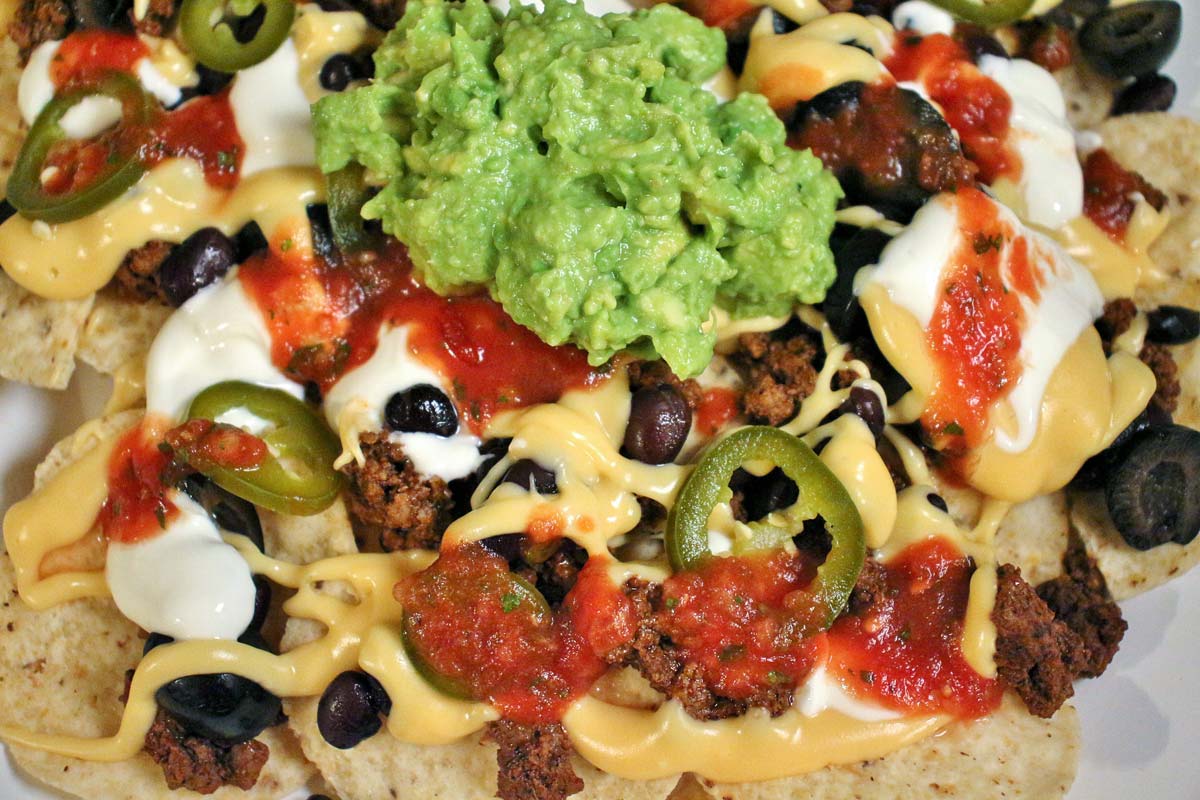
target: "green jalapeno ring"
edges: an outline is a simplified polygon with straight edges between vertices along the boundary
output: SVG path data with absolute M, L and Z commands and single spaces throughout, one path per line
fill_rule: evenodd
M 751 426 L 736 430 L 710 447 L 688 478 L 668 516 L 665 539 L 671 566 L 677 572 L 696 568 L 713 556 L 708 544 L 708 519 L 716 505 L 727 492 L 730 478 L 743 463 L 756 460 L 770 461 L 798 486 L 799 496 L 792 508 L 804 519 L 822 516 L 832 540 L 832 547 L 803 598 L 814 613 L 813 618 L 799 620 L 807 635 L 828 628 L 845 607 L 865 560 L 866 550 L 862 521 L 854 504 L 843 485 L 808 446 L 790 434 L 770 426 Z M 778 529 L 768 523 L 753 527 L 754 539 L 764 544 L 780 541 Z
M 122 118 L 117 132 L 146 125 L 151 121 L 155 104 L 136 79 L 124 73 L 113 72 L 88 85 L 73 88 L 54 98 L 44 107 L 33 124 L 17 157 L 7 184 L 7 199 L 23 217 L 51 223 L 61 223 L 81 218 L 105 206 L 136 184 L 146 169 L 141 160 L 140 141 L 136 139 L 124 142 L 121 151 L 112 153 L 103 171 L 85 188 L 60 194 L 49 193 L 43 188 L 41 175 L 46 159 L 54 145 L 68 138 L 59 123 L 69 110 L 88 97 L 103 96 L 117 100 L 122 105 Z
M 377 248 L 379 244 L 379 237 L 366 229 L 361 213 L 362 207 L 369 198 L 364 179 L 365 170 L 360 164 L 352 163 L 341 169 L 327 175 L 327 200 L 332 234 L 335 245 L 344 255 Z
M 443 694 L 461 700 L 479 700 L 484 698 L 475 697 L 465 682 L 440 673 L 420 652 L 414 642 L 418 637 L 412 615 L 406 610 L 402 613 L 401 628 L 401 638 L 407 655 L 416 672 L 428 683 Z M 547 625 L 552 623 L 553 613 L 547 601 L 534 585 L 514 573 L 508 573 L 508 585 L 505 589 L 505 597 L 514 599 L 513 611 L 525 605 L 531 606 L 539 621 Z
M 1034 4 L 1035 0 L 931 0 L 937 5 L 964 21 L 984 26 L 993 27 L 1017 21 L 1027 13 Z
M 228 411 L 241 408 L 271 424 L 271 428 L 257 435 L 267 444 L 269 454 L 265 461 L 256 467 L 245 469 L 217 466 L 208 468 L 205 474 L 224 489 L 257 505 L 273 511 L 295 515 L 310 515 L 318 513 L 332 504 L 342 489 L 342 476 L 331 466 L 341 451 L 339 440 L 316 413 L 303 402 L 281 390 L 262 387 L 239 381 L 228 381 L 211 386 L 198 394 L 189 407 L 187 418 L 215 420 Z
M 193 56 L 202 64 L 212 69 L 224 72 L 235 72 L 262 62 L 272 55 L 288 36 L 297 8 L 292 0 L 233 0 L 228 5 L 243 19 L 249 16 L 260 6 L 265 7 L 265 16 L 253 38 L 247 42 L 239 41 L 230 24 L 223 18 L 227 0 L 184 0 L 180 13 L 180 29 L 184 39 Z

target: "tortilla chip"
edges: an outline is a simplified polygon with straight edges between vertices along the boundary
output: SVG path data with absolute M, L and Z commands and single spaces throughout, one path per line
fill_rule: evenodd
M 686 796 L 688 800 L 712 797 L 739 800 L 779 800 L 783 798 L 805 798 L 809 800 L 848 800 L 871 797 L 917 800 L 952 797 L 971 798 L 1034 798 L 1041 800 L 1064 797 L 1077 771 L 1081 737 L 1078 715 L 1073 707 L 1067 704 L 1049 721 L 1029 715 L 1020 701 L 1009 693 L 997 713 L 975 723 L 955 723 L 944 731 L 877 760 L 853 765 L 837 766 L 787 780 L 754 784 L 714 785 L 705 793 Z
M 143 639 L 139 628 L 120 613 L 109 599 L 73 601 L 41 612 L 32 611 L 17 598 L 11 559 L 5 554 L 0 555 L 0 597 L 7 598 L 0 610 L 0 630 L 4 630 L 4 647 L 0 649 L 0 707 L 7 708 L 5 722 L 42 731 L 90 737 L 108 736 L 118 728 L 124 705 L 120 700 L 126 671 L 140 661 Z M 30 775 L 56 788 L 83 798 L 143 800 L 148 797 L 197 798 L 202 796 L 186 790 L 168 791 L 159 766 L 143 753 L 122 763 L 94 763 L 15 746 L 9 748 L 16 763 Z M 209 798 L 277 798 L 305 784 L 314 775 L 288 728 L 281 726 L 265 731 L 259 738 L 270 747 L 270 758 L 254 788 L 249 793 L 228 786 Z M 95 446 L 100 439 L 120 432 L 136 422 L 141 412 L 129 411 L 85 424 L 77 433 L 57 444 L 35 473 L 38 486 Z
M 65 389 L 75 369 L 75 357 L 80 341 L 80 333 L 92 308 L 94 297 L 70 301 L 49 300 L 36 296 L 21 287 L 5 274 L 0 273 L 0 340 L 5 344 L 0 350 L 0 376 L 44 388 Z
M 1081 737 L 1075 708 L 1066 705 L 1049 721 L 1032 717 L 1016 699 L 1008 696 L 998 713 L 980 722 L 952 725 L 948 730 L 875 761 L 829 768 L 793 778 L 754 783 L 710 786 L 706 789 L 692 776 L 633 782 L 600 772 L 577 757 L 575 767 L 586 788 L 572 798 L 621 798 L 625 800 L 707 800 L 712 797 L 739 800 L 777 800 L 791 797 L 818 800 L 849 800 L 866 797 L 942 798 L 955 797 L 1058 798 L 1064 796 L 1076 774 Z M 482 800 L 496 796 L 495 746 L 481 742 L 477 735 L 451 745 L 430 747 L 403 743 L 382 732 L 350 750 L 338 750 L 325 743 L 316 726 L 316 698 L 288 703 L 289 722 L 299 735 L 305 753 L 345 800 L 388 800 L 411 795 L 411 786 L 422 786 L 421 798 L 453 800 Z
M 123 365 L 146 354 L 159 330 L 174 310 L 169 307 L 153 302 L 128 299 L 111 290 L 105 290 L 96 294 L 94 304 L 83 331 L 77 355 L 79 359 L 105 374 L 112 374 Z

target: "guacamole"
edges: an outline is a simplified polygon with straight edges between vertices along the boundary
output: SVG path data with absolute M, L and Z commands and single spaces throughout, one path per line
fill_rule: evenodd
M 368 86 L 322 99 L 313 110 L 321 170 L 331 173 L 357 161 L 383 189 L 361 211 L 406 244 L 425 282 L 439 294 L 484 285 L 513 318 L 551 344 L 571 342 L 586 350 L 597 365 L 627 347 L 659 354 L 681 377 L 699 373 L 710 361 L 715 333 L 703 329 L 715 303 L 738 317 L 787 313 L 796 303 L 820 301 L 835 272 L 827 243 L 840 188 L 813 155 L 786 148 L 784 127 L 760 95 L 744 95 L 722 105 L 701 84 L 724 64 L 724 35 L 670 5 L 598 18 L 566 0 L 547 0 L 544 13 L 517 5 L 503 18 L 481 1 L 410 0 L 405 15 L 375 54 L 376 79 Z

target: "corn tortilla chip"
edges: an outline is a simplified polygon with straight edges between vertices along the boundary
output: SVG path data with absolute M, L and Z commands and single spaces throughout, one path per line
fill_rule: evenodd
M 122 616 L 109 599 L 76 601 L 34 613 L 17 598 L 11 559 L 0 554 L 0 630 L 5 631 L 0 656 L 0 707 L 7 708 L 5 722 L 43 731 L 90 737 L 110 736 L 120 724 L 125 672 L 140 660 L 143 640 L 139 627 Z M 9 748 L 16 763 L 30 775 L 58 789 L 88 800 L 142 800 L 155 797 L 189 798 L 202 796 L 186 790 L 168 790 L 159 767 L 146 754 L 118 763 L 95 763 L 16 746 Z M 248 793 L 229 786 L 208 797 L 274 800 L 305 784 L 314 774 L 289 730 L 284 725 L 264 732 L 260 738 L 272 752 L 256 786 Z M 141 413 L 133 410 L 88 423 L 74 435 L 57 444 L 36 472 L 37 486 L 95 446 L 100 439 L 120 432 L 136 422 Z
M 79 359 L 105 374 L 112 374 L 123 365 L 147 353 L 155 337 L 173 309 L 155 302 L 146 302 L 123 297 L 110 288 L 96 294 L 94 304 L 83 331 L 77 355 Z
M 80 335 L 94 302 L 92 297 L 70 301 L 47 300 L 26 291 L 5 274 L 0 273 L 0 340 L 5 344 L 0 350 L 0 377 L 45 388 L 66 389 L 75 368 L 75 358 L 80 342 Z

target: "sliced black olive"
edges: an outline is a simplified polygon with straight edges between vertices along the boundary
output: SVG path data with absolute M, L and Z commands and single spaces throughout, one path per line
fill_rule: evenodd
M 1147 550 L 1166 543 L 1189 544 L 1200 532 L 1200 493 L 1194 488 L 1200 484 L 1200 432 L 1183 426 L 1174 425 L 1145 431 L 1130 441 L 1124 459 L 1110 472 L 1105 488 L 1105 498 L 1112 521 L 1126 543 L 1139 550 Z
M 263 575 L 254 575 L 253 580 L 256 590 L 253 615 L 247 631 L 260 632 L 270 610 L 272 591 L 270 583 Z
M 973 62 L 978 63 L 984 55 L 1007 59 L 1009 55 L 1005 48 L 996 38 L 985 31 L 981 29 L 972 32 L 963 38 L 962 44 Z
M 1070 12 L 1074 15 L 1084 19 L 1089 18 L 1103 11 L 1109 7 L 1110 0 L 1063 0 L 1060 8 Z
M 692 415 L 690 407 L 678 389 L 666 383 L 655 386 L 646 386 L 639 389 L 632 395 L 629 419 L 624 436 L 623 451 L 630 457 L 649 464 L 663 464 L 673 461 L 683 447 L 691 427 Z
M 143 657 L 152 650 L 159 646 L 173 642 L 173 638 L 164 634 L 153 632 L 148 636 L 143 648 Z
M 261 552 L 265 547 L 262 527 L 255 505 L 225 490 L 201 474 L 195 473 L 187 477 L 180 483 L 179 488 L 204 508 L 218 527 L 230 533 L 246 536 Z
M 371 675 L 358 671 L 347 671 L 338 675 L 328 686 L 319 700 L 317 714 L 318 729 L 327 743 L 339 749 L 349 749 L 377 733 L 382 725 L 381 715 L 386 716 L 391 711 L 391 701 L 381 684 Z
M 1178 345 L 1194 341 L 1200 334 L 1200 312 L 1182 306 L 1164 305 L 1148 313 L 1148 326 L 1146 337 L 1149 341 L 1161 344 Z
M 159 268 L 159 283 L 169 302 L 177 308 L 203 288 L 211 284 L 227 273 L 236 264 L 236 249 L 232 240 L 215 227 L 203 228 L 189 236 L 180 244 L 172 249 Z
M 505 473 L 502 479 L 502 483 L 512 483 L 527 489 L 531 487 L 540 495 L 553 494 L 558 493 L 556 476 L 553 471 L 545 468 L 530 459 L 522 459 L 512 464 Z
M 1170 415 L 1155 403 L 1151 403 L 1116 437 L 1109 447 L 1085 461 L 1071 483 L 1074 488 L 1087 490 L 1102 488 L 1116 464 L 1123 460 L 1126 447 L 1133 439 L 1149 429 L 1169 426 L 1173 423 Z
M 212 69 L 202 64 L 197 63 L 195 67 L 199 79 L 196 85 L 182 88 L 179 105 L 195 97 L 213 95 L 228 85 L 234 77 L 233 73 L 224 72 Z
M 736 74 L 741 74 L 748 53 L 751 32 L 758 22 L 759 16 L 751 14 L 733 30 L 726 30 L 727 50 L 727 62 L 731 70 Z M 769 8 L 765 11 L 771 15 L 772 33 L 779 35 L 791 32 L 799 28 L 798 24 L 773 8 Z
M 6 200 L 0 201 L 0 223 L 3 223 L 16 214 L 16 209 Z
M 385 406 L 385 421 L 390 429 L 399 432 L 422 432 L 444 437 L 452 436 L 459 429 L 459 421 L 456 409 L 448 397 L 437 387 L 427 384 L 419 384 L 394 393 Z
M 1139 78 L 1133 83 L 1119 91 L 1115 98 L 1111 113 L 1113 117 L 1131 113 L 1159 112 L 1168 111 L 1175 99 L 1177 91 L 1176 83 L 1170 78 L 1158 73 L 1153 73 Z
M 511 440 L 499 438 L 485 441 L 479 448 L 480 453 L 483 457 L 483 461 L 470 475 L 449 482 L 448 487 L 451 493 L 452 503 L 452 518 L 456 518 L 465 514 L 471 510 L 470 501 L 473 494 L 481 481 L 507 451 Z
M 112 30 L 128 30 L 132 27 L 130 19 L 130 12 L 134 6 L 132 0 L 72 0 L 71 5 L 75 21 L 80 28 L 100 28 Z
M 1111 77 L 1133 77 L 1153 73 L 1163 66 L 1177 46 L 1181 31 L 1181 10 L 1179 4 L 1170 0 L 1149 0 L 1108 9 L 1089 18 L 1080 30 L 1079 41 L 1083 54 L 1097 71 Z
M 835 251 L 835 263 L 838 271 L 834 283 L 827 291 L 821 309 L 835 334 L 843 341 L 852 339 L 867 331 L 866 319 L 853 288 L 855 276 L 862 267 L 878 263 L 880 254 L 891 238 L 877 229 L 865 228 L 855 233 L 844 245 Z
M 257 253 L 264 251 L 268 248 L 268 242 L 260 226 L 255 221 L 251 221 L 241 228 L 234 238 L 238 263 L 241 263 Z
M 249 679 L 229 673 L 184 676 L 166 684 L 156 692 L 156 702 L 192 734 L 223 744 L 234 744 L 252 739 L 265 729 L 278 723 L 281 718 L 282 708 L 280 699 Z M 238 639 L 241 642 L 263 650 L 271 650 L 258 632 L 249 632 Z
M 852 81 L 835 86 L 796 106 L 789 122 L 789 145 L 802 149 L 811 146 L 834 172 L 846 195 L 846 203 L 870 205 L 891 219 L 907 222 L 928 197 L 940 190 L 951 190 L 970 173 L 956 134 L 933 106 L 914 91 L 897 87 L 868 86 L 862 82 Z M 888 141 L 877 143 L 888 148 L 886 154 L 850 132 L 885 129 Z M 929 163 L 938 164 L 937 176 L 930 176 Z
M 795 483 L 780 468 L 775 468 L 765 475 L 759 477 L 739 467 L 730 479 L 730 488 L 736 493 L 741 492 L 741 515 L 745 522 L 753 522 L 764 518 L 771 513 L 787 508 L 795 503 L 799 496 L 799 491 Z

